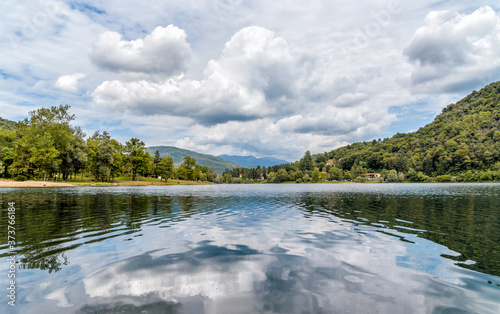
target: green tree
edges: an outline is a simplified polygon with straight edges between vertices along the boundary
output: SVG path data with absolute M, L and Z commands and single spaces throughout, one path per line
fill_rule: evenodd
M 158 170 L 157 172 L 158 165 L 161 160 L 161 156 L 160 155 L 159 150 L 156 150 L 153 156 L 154 158 L 154 174 L 156 178 L 158 175 Z
M 196 163 L 195 159 L 190 157 L 191 156 L 185 156 L 183 162 L 180 166 L 181 175 L 184 179 L 189 180 L 197 180 L 198 178 L 198 172 L 196 169 Z
M 8 169 L 10 165 L 14 162 L 14 149 L 9 147 L 3 147 L 0 151 L 0 161 L 2 164 L 1 168 L 3 176 L 5 177 L 9 177 L 9 173 Z
M 74 128 L 73 136 L 69 140 L 69 144 L 66 149 L 61 156 L 62 161 L 59 167 L 60 167 L 62 174 L 62 178 L 65 182 L 69 176 L 72 171 L 76 176 L 77 169 L 82 169 L 86 163 L 88 159 L 88 148 L 86 142 L 84 141 L 85 133 L 78 127 Z
M 286 170 L 282 168 L 282 169 L 279 170 L 276 175 L 276 181 L 277 183 L 281 182 L 285 182 L 289 180 L 288 174 Z
M 120 143 L 116 140 L 115 139 L 111 139 L 111 144 L 113 147 L 113 161 L 111 165 L 111 176 L 112 178 L 124 175 L 125 167 L 127 163 L 126 149 L 125 146 Z
M 137 175 L 139 171 L 147 170 L 149 163 L 149 153 L 147 153 L 144 142 L 137 138 L 133 138 L 125 143 L 126 151 L 128 158 L 129 165 L 130 175 L 131 180 L 135 180 Z
M 25 173 L 35 169 L 42 170 L 46 181 L 47 172 L 57 170 L 67 171 L 71 168 L 71 164 L 75 159 L 83 158 L 81 153 L 77 152 L 85 149 L 85 145 L 82 138 L 83 134 L 80 129 L 71 127 L 70 123 L 74 120 L 75 116 L 69 113 L 70 106 L 66 105 L 48 108 L 42 108 L 35 110 L 29 112 L 30 117 L 16 124 L 16 135 L 13 166 L 18 173 Z M 42 157 L 40 154 L 46 154 Z
M 162 180 L 165 179 L 166 181 L 173 176 L 174 172 L 174 163 L 172 157 L 168 156 L 162 158 L 158 164 L 157 173 L 160 177 L 161 175 Z
M 106 131 L 101 134 L 98 130 L 92 137 L 87 140 L 87 144 L 89 148 L 89 167 L 97 181 L 109 181 L 111 176 L 111 170 L 114 159 L 114 148 L 109 135 Z
M 309 150 L 308 149 L 305 153 L 304 157 L 301 159 L 299 168 L 303 171 L 309 171 L 314 169 L 312 159 L 311 154 Z
M 319 182 L 320 180 L 320 171 L 317 169 L 316 169 L 312 171 L 311 177 L 314 182 Z
M 341 181 L 343 178 L 343 171 L 340 169 L 336 167 L 331 167 L 329 172 L 331 180 Z
M 29 162 L 33 164 L 36 167 L 42 169 L 44 174 L 44 181 L 46 181 L 47 174 L 47 170 L 56 167 L 61 160 L 57 159 L 59 153 L 54 146 L 54 141 L 50 133 L 43 133 L 41 134 L 37 134 L 32 137 L 32 146 L 30 146 L 28 150 L 30 154 Z
M 389 182 L 398 182 L 399 178 L 398 179 L 398 174 L 396 170 L 390 170 L 388 176 L 387 174 L 386 180 Z

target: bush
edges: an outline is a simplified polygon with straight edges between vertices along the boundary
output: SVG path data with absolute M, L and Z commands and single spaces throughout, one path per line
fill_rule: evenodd
M 365 178 L 361 176 L 357 176 L 359 177 L 356 177 L 354 181 L 358 183 L 363 183 L 365 182 Z
M 480 174 L 480 180 L 483 181 L 492 181 L 492 177 L 490 173 L 488 172 L 484 172 Z
M 19 181 L 25 181 L 29 179 L 24 175 L 17 175 L 14 179 L 14 180 Z
M 451 182 L 452 180 L 452 176 L 450 175 L 442 175 L 438 176 L 434 179 L 438 182 Z
M 233 184 L 239 184 L 243 183 L 243 180 L 242 179 L 238 177 L 239 178 L 233 178 L 232 181 Z

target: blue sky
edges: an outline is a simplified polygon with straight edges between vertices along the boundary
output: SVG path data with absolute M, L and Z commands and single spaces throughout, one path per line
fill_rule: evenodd
M 491 82 L 500 80 L 500 8 L 494 1 L 359 1 L 347 4 L 342 1 L 246 1 L 242 0 L 178 1 L 28 1 L 3 1 L 0 5 L 0 31 L 5 37 L 0 43 L 0 117 L 17 120 L 27 117 L 28 111 L 45 106 L 69 104 L 77 117 L 75 124 L 82 126 L 89 136 L 96 130 L 105 130 L 122 142 L 137 136 L 149 145 L 170 145 L 212 154 L 270 156 L 295 161 L 307 150 L 322 152 L 353 142 L 388 137 L 395 133 L 413 131 L 430 122 L 442 108 Z

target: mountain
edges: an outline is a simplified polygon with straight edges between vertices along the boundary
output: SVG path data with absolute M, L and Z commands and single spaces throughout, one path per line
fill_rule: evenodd
M 254 167 L 258 166 L 267 167 L 283 164 L 290 163 L 287 161 L 278 159 L 270 157 L 257 158 L 253 156 L 236 156 L 224 154 L 217 156 L 227 161 L 235 163 L 241 165 L 245 167 Z
M 219 157 L 207 154 L 203 154 L 192 151 L 170 146 L 153 146 L 147 148 L 148 152 L 153 155 L 157 149 L 162 157 L 169 156 L 173 158 L 174 164 L 177 168 L 183 161 L 184 157 L 190 156 L 190 157 L 194 158 L 197 164 L 205 167 L 212 168 L 219 174 L 221 174 L 227 169 L 231 170 L 238 167 L 241 167 L 241 165 L 231 162 L 225 160 Z
M 0 129 L 4 129 L 13 130 L 15 129 L 16 123 L 15 121 L 7 120 L 9 119 L 4 119 L 0 117 Z
M 404 173 L 412 173 L 421 172 L 429 176 L 466 174 L 482 176 L 480 180 L 495 180 L 495 176 L 500 174 L 500 82 L 495 82 L 478 91 L 474 91 L 463 99 L 444 108 L 434 121 L 415 132 L 403 134 L 399 133 L 388 139 L 368 142 L 356 143 L 326 153 L 313 156 L 317 165 L 331 160 L 339 167 L 349 171 L 354 165 L 365 167 L 368 171 L 393 170 Z M 476 180 L 470 179 L 464 176 L 464 180 Z

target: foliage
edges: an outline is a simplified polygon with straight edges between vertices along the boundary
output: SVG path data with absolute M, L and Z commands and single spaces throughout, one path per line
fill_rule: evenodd
M 303 171 L 309 171 L 314 169 L 314 168 L 310 151 L 308 149 L 305 153 L 304 157 L 299 161 L 299 169 Z
M 149 153 L 146 149 L 144 142 L 137 138 L 132 138 L 131 140 L 126 142 L 125 145 L 129 163 L 130 176 L 134 181 L 138 173 L 149 173 L 151 166 L 151 157 Z
M 75 117 L 69 113 L 69 105 L 47 108 L 42 108 L 29 112 L 30 118 L 27 118 L 17 124 L 14 148 L 15 159 L 12 165 L 18 175 L 30 174 L 33 170 L 38 169 L 43 171 L 44 180 L 46 179 L 48 170 L 63 165 L 67 161 L 71 162 L 71 152 L 75 149 L 75 145 L 79 145 L 78 140 L 83 134 L 80 129 L 71 127 L 70 123 Z
M 9 119 L 4 119 L 0 117 L 0 129 L 11 130 L 11 131 L 15 130 L 16 126 L 16 122 L 15 121 L 7 120 Z
M 102 182 L 109 181 L 111 177 L 111 171 L 112 165 L 114 161 L 114 148 L 109 135 L 107 132 L 103 132 L 101 135 L 97 130 L 92 137 L 87 140 L 87 144 L 89 149 L 89 167 L 97 180 Z
M 425 181 L 425 176 L 437 176 L 447 174 L 456 174 L 471 170 L 486 171 L 500 160 L 500 81 L 487 86 L 478 92 L 474 92 L 462 100 L 443 109 L 442 113 L 435 118 L 433 122 L 413 133 L 403 134 L 396 134 L 392 138 L 352 144 L 326 153 L 313 156 L 317 161 L 321 159 L 335 160 L 339 166 L 345 170 L 352 170 L 356 163 L 364 163 L 367 168 L 379 170 L 385 169 L 405 173 L 413 172 L 408 178 L 413 181 Z
M 217 173 L 212 169 L 198 165 L 190 156 L 186 158 L 189 162 L 183 165 L 182 169 L 177 170 L 171 157 L 161 158 L 160 152 L 156 151 L 153 158 L 147 150 L 143 141 L 134 137 L 123 145 L 116 140 L 111 138 L 107 132 L 96 132 L 84 141 L 85 136 L 80 127 L 69 125 L 76 117 L 69 112 L 69 105 L 48 108 L 42 108 L 29 112 L 30 117 L 16 124 L 14 130 L 0 129 L 0 176 L 5 178 L 12 177 L 17 180 L 25 180 L 42 176 L 44 180 L 60 178 L 65 181 L 72 178 L 76 179 L 77 172 L 81 172 L 81 181 L 90 180 L 89 176 L 93 176 L 94 180 L 104 182 L 114 181 L 118 177 L 122 178 L 126 172 L 130 174 L 129 180 L 140 180 L 139 176 L 155 176 L 160 175 L 164 178 L 185 178 L 191 180 L 216 181 L 218 177 Z
M 169 156 L 165 157 L 163 157 L 158 164 L 157 169 L 157 175 L 161 177 L 163 181 L 163 179 L 167 180 L 172 177 L 173 177 L 174 173 L 174 166 L 173 159 Z

